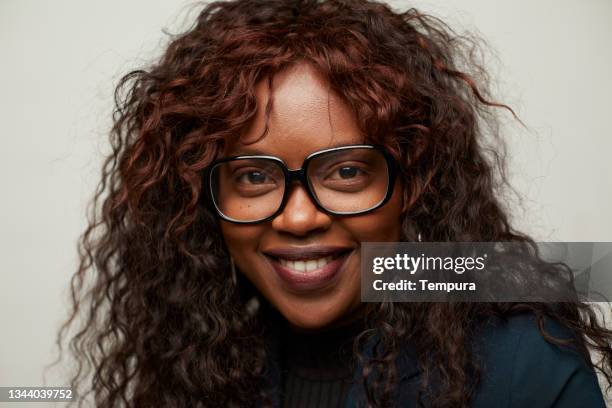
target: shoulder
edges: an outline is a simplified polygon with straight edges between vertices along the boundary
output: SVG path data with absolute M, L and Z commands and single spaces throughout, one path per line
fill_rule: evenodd
M 526 314 L 511 317 L 506 320 L 499 319 L 488 321 L 475 336 L 474 352 L 481 369 L 480 386 L 474 397 L 474 407 L 498 406 L 503 407 L 605 407 L 603 397 L 594 371 L 580 353 L 572 349 L 550 343 L 543 336 L 533 315 Z M 573 335 L 567 328 L 549 318 L 544 325 L 546 331 L 552 336 L 562 339 L 571 339 Z

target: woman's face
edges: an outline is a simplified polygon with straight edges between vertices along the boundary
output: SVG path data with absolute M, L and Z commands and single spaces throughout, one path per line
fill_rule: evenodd
M 302 186 L 295 183 L 289 191 L 286 205 L 281 213 L 271 220 L 258 224 L 242 225 L 222 221 L 221 226 L 225 241 L 236 266 L 289 322 L 295 328 L 306 330 L 338 325 L 350 320 L 360 311 L 360 241 L 398 241 L 400 236 L 402 197 L 401 185 L 398 180 L 391 198 L 384 206 L 366 214 L 340 217 L 329 215 L 317 209 Z M 273 84 L 273 105 L 269 116 L 267 135 L 261 137 L 265 127 L 265 108 L 269 94 L 267 83 L 263 81 L 256 86 L 258 109 L 256 117 L 237 143 L 226 147 L 225 156 L 261 154 L 275 156 L 283 160 L 290 169 L 300 168 L 305 158 L 313 152 L 332 147 L 367 143 L 358 127 L 354 115 L 347 105 L 332 91 L 318 73 L 307 64 L 297 64 L 275 76 Z M 297 283 L 286 280 L 287 274 L 299 277 L 298 273 L 318 273 L 328 276 L 312 283 Z

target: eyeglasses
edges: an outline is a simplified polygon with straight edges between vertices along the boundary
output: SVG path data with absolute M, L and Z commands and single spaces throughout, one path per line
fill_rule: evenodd
M 396 164 L 392 156 L 382 147 L 373 145 L 352 145 L 327 149 L 310 154 L 304 161 L 300 169 L 290 170 L 281 159 L 273 156 L 256 155 L 250 156 L 237 156 L 216 160 L 206 169 L 207 191 L 218 216 L 227 221 L 244 224 L 262 222 L 272 219 L 281 212 L 286 204 L 291 185 L 297 181 L 302 185 L 317 208 L 322 211 L 332 215 L 350 215 L 363 214 L 381 207 L 389 200 L 392 194 L 396 173 Z

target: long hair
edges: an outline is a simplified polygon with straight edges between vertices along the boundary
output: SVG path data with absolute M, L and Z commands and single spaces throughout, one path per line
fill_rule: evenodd
M 216 217 L 202 201 L 202 172 L 249 123 L 257 110 L 254 84 L 271 78 L 277 71 L 299 62 L 312 64 L 354 111 L 359 126 L 371 141 L 387 146 L 398 159 L 405 188 L 402 240 L 413 241 L 419 232 L 426 241 L 533 241 L 511 227 L 508 211 L 500 204 L 505 185 L 503 143 L 497 132 L 495 111 L 506 106 L 492 101 L 474 40 L 457 34 L 442 21 L 413 9 L 397 13 L 381 2 L 359 0 L 233 0 L 205 5 L 192 28 L 172 38 L 160 59 L 152 66 L 126 74 L 117 87 L 110 143 L 113 149 L 103 165 L 101 181 L 92 202 L 89 224 L 79 241 L 80 265 L 71 282 L 73 312 L 58 334 L 60 353 L 65 337 L 78 365 L 71 384 L 100 407 L 131 406 L 199 407 L 210 406 L 250 406 L 256 397 L 269 402 L 264 380 L 266 319 L 259 312 L 245 321 L 246 297 L 231 283 L 229 257 Z M 377 332 L 383 343 L 368 360 L 355 351 L 364 363 L 362 381 L 370 407 L 389 406 L 399 377 L 393 362 L 405 340 L 415 347 L 423 377 L 423 394 L 435 375 L 436 391 L 429 399 L 434 407 L 466 407 L 477 386 L 479 369 L 469 343 L 480 318 L 527 312 L 534 314 L 547 341 L 562 343 L 544 331 L 543 319 L 553 318 L 576 334 L 575 346 L 593 367 L 588 348 L 600 354 L 601 371 L 610 384 L 612 332 L 599 325 L 594 308 L 582 302 L 549 305 L 538 303 L 479 303 L 367 304 L 366 330 L 358 337 L 360 341 Z

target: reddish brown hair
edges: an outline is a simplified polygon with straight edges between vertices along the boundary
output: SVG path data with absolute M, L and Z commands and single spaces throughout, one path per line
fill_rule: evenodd
M 255 84 L 298 60 L 312 64 L 355 111 L 360 127 L 370 139 L 387 146 L 399 159 L 406 188 L 403 240 L 415 240 L 417 231 L 430 241 L 529 241 L 528 237 L 513 230 L 499 201 L 503 180 L 502 144 L 487 151 L 486 136 L 497 136 L 491 109 L 501 105 L 491 102 L 473 53 L 474 42 L 457 35 L 441 21 L 412 9 L 399 14 L 380 2 L 356 0 L 236 0 L 205 5 L 194 26 L 171 41 L 160 60 L 149 68 L 128 73 L 118 85 L 111 143 L 113 150 L 104 165 L 102 179 L 94 201 L 94 215 L 80 242 L 81 265 L 72 282 L 74 311 L 59 337 L 83 318 L 70 344 L 80 366 L 72 384 L 77 387 L 91 370 L 92 383 L 80 384 L 93 393 L 97 406 L 248 406 L 256 395 L 267 398 L 261 374 L 266 356 L 261 338 L 267 321 L 259 315 L 244 323 L 244 298 L 229 281 L 228 255 L 214 215 L 201 202 L 202 170 L 216 158 L 226 142 L 240 133 L 256 113 Z M 609 380 L 612 333 L 598 325 L 593 310 L 583 303 L 553 307 L 541 304 L 372 304 L 368 313 L 368 326 L 382 335 L 384 350 L 365 363 L 363 384 L 371 407 L 388 406 L 398 379 L 393 363 L 400 343 L 409 339 L 416 349 L 425 379 L 423 393 L 427 395 L 427 379 L 436 374 L 439 384 L 432 402 L 435 406 L 468 406 L 479 370 L 468 346 L 474 326 L 482 316 L 506 316 L 527 310 L 541 320 L 550 316 L 579 335 L 578 347 L 588 360 L 587 343 L 604 355 L 604 372 Z

